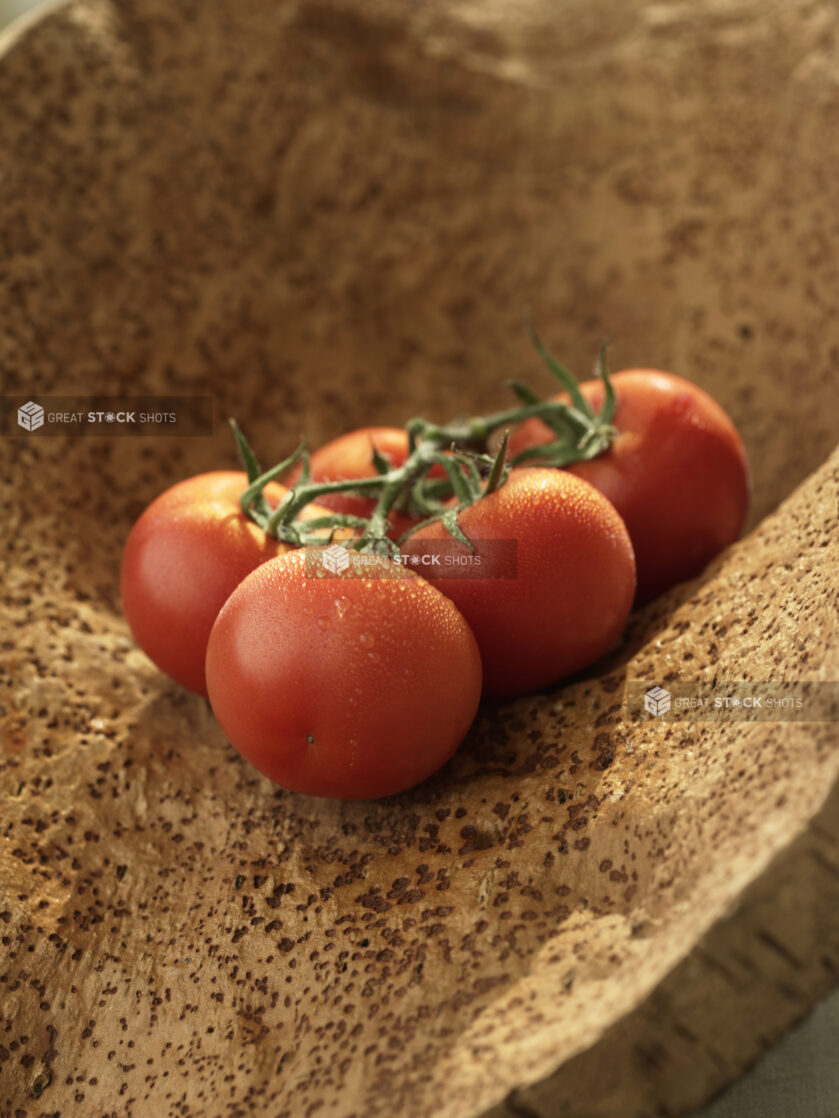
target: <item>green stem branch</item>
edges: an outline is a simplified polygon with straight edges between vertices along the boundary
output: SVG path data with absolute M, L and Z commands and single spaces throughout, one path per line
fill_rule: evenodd
M 519 382 L 510 382 L 520 404 L 494 413 L 439 425 L 417 416 L 407 423 L 408 453 L 402 465 L 388 469 L 385 458 L 374 454 L 375 476 L 328 482 L 311 481 L 308 456 L 303 441 L 293 454 L 264 473 L 234 419 L 230 423 L 250 482 L 241 497 L 242 510 L 270 536 L 301 544 L 304 530 L 355 528 L 355 535 L 344 544 L 362 551 L 384 545 L 389 552 L 399 548 L 385 537 L 392 526 L 389 517 L 393 509 L 427 517 L 422 524 L 441 520 L 456 538 L 463 537 L 457 522 L 458 512 L 504 484 L 508 470 L 506 459 L 509 429 L 529 419 L 542 419 L 555 438 L 541 446 L 528 448 L 513 459 L 512 465 L 531 460 L 559 467 L 598 456 L 607 450 L 617 430 L 611 422 L 615 409 L 615 395 L 606 367 L 604 346 L 599 356 L 597 370 L 605 385 L 605 404 L 599 415 L 592 410 L 571 374 L 550 355 L 530 325 L 531 341 L 571 401 L 541 399 Z M 304 520 L 300 517 L 306 506 L 330 493 L 347 493 L 376 499 L 368 517 L 335 514 Z M 265 486 L 288 471 L 302 458 L 302 475 L 274 510 L 270 510 L 263 493 Z M 499 451 L 492 457 L 487 454 L 489 438 L 502 427 L 506 431 Z M 428 479 L 428 473 L 436 464 L 444 469 L 445 479 Z M 420 526 L 415 524 L 400 539 L 408 538 Z M 457 507 L 445 504 L 454 495 Z

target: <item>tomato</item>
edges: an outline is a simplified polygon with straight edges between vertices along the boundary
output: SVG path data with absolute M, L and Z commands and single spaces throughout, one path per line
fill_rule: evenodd
M 329 442 L 312 454 L 310 461 L 311 480 L 320 482 L 372 477 L 377 475 L 372 456 L 372 447 L 376 448 L 394 469 L 401 466 L 408 456 L 408 437 L 405 429 L 386 427 L 367 427 L 351 431 Z M 376 505 L 375 499 L 342 493 L 324 495 L 318 498 L 320 504 L 336 512 L 368 518 Z M 389 516 L 391 527 L 389 538 L 398 539 L 416 520 L 393 509 Z M 437 478 L 445 476 L 442 468 L 435 465 L 429 472 L 428 477 Z M 299 470 L 293 474 L 289 484 L 299 475 Z
M 748 463 L 740 435 L 722 408 L 702 389 L 675 374 L 649 369 L 632 369 L 612 374 L 617 403 L 613 422 L 619 432 L 608 451 L 596 459 L 566 467 L 606 495 L 624 519 L 635 550 L 638 572 L 637 604 L 645 603 L 679 582 L 698 575 L 713 557 L 740 537 L 747 510 L 750 487 Z M 540 420 L 528 420 L 512 433 L 509 446 L 511 458 L 528 447 L 543 444 L 553 436 Z M 584 396 L 599 413 L 605 390 L 599 378 L 579 385 Z
M 204 669 L 207 641 L 216 615 L 237 584 L 258 565 L 288 550 L 288 545 L 270 539 L 242 513 L 238 500 L 248 483 L 244 472 L 218 471 L 195 476 L 171 487 L 150 504 L 131 530 L 122 556 L 121 593 L 124 613 L 136 642 L 161 670 L 190 690 L 206 695 Z M 269 483 L 264 492 L 269 504 L 275 506 L 287 491 L 281 484 Z M 304 510 L 309 517 L 319 513 L 315 505 Z
M 611 503 L 590 484 L 561 470 L 514 468 L 504 486 L 463 510 L 457 520 L 466 537 L 474 541 L 517 540 L 515 578 L 433 577 L 433 585 L 452 599 L 475 633 L 483 662 L 484 694 L 510 697 L 538 690 L 588 666 L 613 646 L 626 623 L 635 590 L 635 563 L 628 532 Z M 417 546 L 422 540 L 451 541 L 447 530 L 439 522 L 419 530 L 412 538 Z M 457 545 L 464 555 L 469 553 L 465 545 Z M 480 545 L 486 556 L 491 548 Z
M 421 577 L 380 556 L 362 556 L 372 577 L 359 577 L 352 566 L 343 576 L 319 577 L 310 569 L 315 548 L 303 548 L 273 559 L 252 572 L 230 596 L 214 624 L 207 649 L 206 673 L 211 706 L 233 747 L 262 773 L 287 789 L 314 795 L 345 799 L 378 797 L 411 787 L 439 768 L 457 748 L 475 715 L 481 691 L 481 663 L 474 636 L 454 604 Z

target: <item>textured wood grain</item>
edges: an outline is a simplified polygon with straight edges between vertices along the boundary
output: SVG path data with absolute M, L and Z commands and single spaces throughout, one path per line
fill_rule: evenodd
M 838 18 L 831 4 L 673 3 L 395 3 L 389 2 L 73 3 L 6 41 L 0 64 L 0 361 L 5 392 L 212 392 L 219 422 L 208 440 L 3 439 L 4 611 L 0 620 L 0 1115 L 280 1115 L 622 1118 L 682 1113 L 733 1077 L 837 980 L 837 773 L 836 724 L 656 724 L 623 707 L 628 678 L 835 680 L 838 469 L 835 446 L 836 147 L 827 142 L 839 103 L 830 49 Z M 667 366 L 709 388 L 742 427 L 754 470 L 753 532 L 697 579 L 639 613 L 611 661 L 547 695 L 483 708 L 467 743 L 443 772 L 413 792 L 378 803 L 332 804 L 281 792 L 259 777 L 226 745 L 205 704 L 164 680 L 133 646 L 119 611 L 116 573 L 126 531 L 149 498 L 183 475 L 234 461 L 223 417 L 236 413 L 266 460 L 284 455 L 304 429 L 314 443 L 351 425 L 496 407 L 506 376 L 541 377 L 521 329 L 529 305 L 548 342 L 582 372 L 606 333 L 614 334 L 613 363 Z

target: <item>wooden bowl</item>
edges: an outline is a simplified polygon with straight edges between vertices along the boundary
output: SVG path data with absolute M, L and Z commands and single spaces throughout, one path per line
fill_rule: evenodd
M 327 0 L 189 2 L 80 0 L 6 35 L 0 60 L 0 353 L 6 395 L 212 394 L 216 431 L 204 439 L 4 437 L 4 574 L 0 863 L 0 1114 L 266 1115 L 621 1118 L 683 1113 L 732 1079 L 835 984 L 839 960 L 839 801 L 835 721 L 661 721 L 625 701 L 627 681 L 830 681 L 839 678 L 834 608 L 838 555 L 835 299 L 839 230 L 832 208 L 839 158 L 832 136 L 839 103 L 827 44 L 839 16 L 797 0 L 758 13 L 741 0 L 676 5 L 595 0 L 490 4 Z M 126 532 L 147 501 L 178 478 L 236 461 L 224 418 L 235 413 L 264 461 L 279 459 L 305 430 L 312 445 L 351 426 L 496 408 L 511 374 L 548 388 L 522 329 L 529 309 L 549 345 L 583 375 L 605 335 L 613 336 L 612 365 L 667 367 L 704 385 L 732 415 L 746 439 L 755 478 L 750 534 L 704 573 L 634 616 L 624 644 L 608 662 L 548 694 L 484 708 L 460 754 L 430 782 L 388 801 L 340 804 L 284 793 L 261 778 L 228 747 L 204 703 L 163 678 L 133 645 L 118 607 L 118 564 Z

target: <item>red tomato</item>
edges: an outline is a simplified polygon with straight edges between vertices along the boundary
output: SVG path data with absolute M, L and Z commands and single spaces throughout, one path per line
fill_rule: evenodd
M 633 369 L 612 374 L 617 403 L 613 422 L 619 433 L 608 451 L 596 459 L 566 467 L 592 484 L 610 499 L 626 523 L 635 551 L 638 570 L 637 604 L 646 602 L 681 581 L 698 575 L 712 558 L 740 536 L 747 510 L 750 484 L 746 454 L 738 432 L 721 407 L 706 392 L 679 376 L 655 370 Z M 540 420 L 528 420 L 512 433 L 509 447 L 510 457 L 529 447 L 549 442 L 552 434 Z M 582 394 L 599 412 L 605 391 L 600 379 L 581 383 Z
M 329 442 L 312 454 L 310 461 L 311 480 L 321 482 L 373 477 L 377 474 L 372 457 L 372 450 L 374 446 L 388 461 L 393 468 L 401 467 L 408 455 L 408 437 L 405 429 L 385 427 L 368 427 L 351 431 Z M 336 512 L 368 518 L 375 507 L 375 499 L 341 493 L 323 495 L 318 498 L 319 504 Z M 416 520 L 402 513 L 392 510 L 389 517 L 392 527 L 388 535 L 397 540 Z M 437 478 L 445 476 L 442 468 L 434 465 L 428 476 Z M 289 481 L 290 485 L 299 475 L 299 468 Z
M 458 521 L 466 537 L 474 541 L 517 540 L 515 578 L 433 577 L 433 585 L 452 599 L 474 631 L 483 661 L 484 694 L 511 697 L 541 689 L 591 664 L 614 645 L 628 617 L 635 589 L 635 564 L 628 532 L 613 506 L 592 486 L 566 472 L 550 469 L 514 469 L 503 487 L 462 511 Z M 449 534 L 439 522 L 416 532 L 414 541 L 450 540 Z M 465 545 L 459 544 L 461 553 L 469 554 Z
M 475 639 L 455 605 L 427 582 L 383 557 L 363 557 L 374 577 L 359 577 L 352 566 L 344 576 L 317 577 L 308 565 L 316 549 L 298 549 L 260 566 L 241 583 L 222 608 L 211 633 L 206 662 L 208 688 L 213 711 L 234 748 L 272 780 L 290 790 L 342 799 L 372 798 L 401 791 L 425 779 L 453 755 L 476 713 L 481 688 L 481 663 Z
M 176 484 L 151 503 L 133 527 L 124 549 L 121 571 L 121 594 L 124 613 L 136 642 L 161 670 L 190 690 L 206 695 L 204 663 L 209 632 L 220 608 L 240 581 L 258 565 L 288 550 L 288 545 L 270 539 L 242 513 L 238 500 L 248 483 L 244 472 L 218 471 L 202 474 Z M 288 490 L 271 482 L 264 491 L 270 505 L 275 506 Z M 310 505 L 305 514 L 311 517 L 319 511 Z

